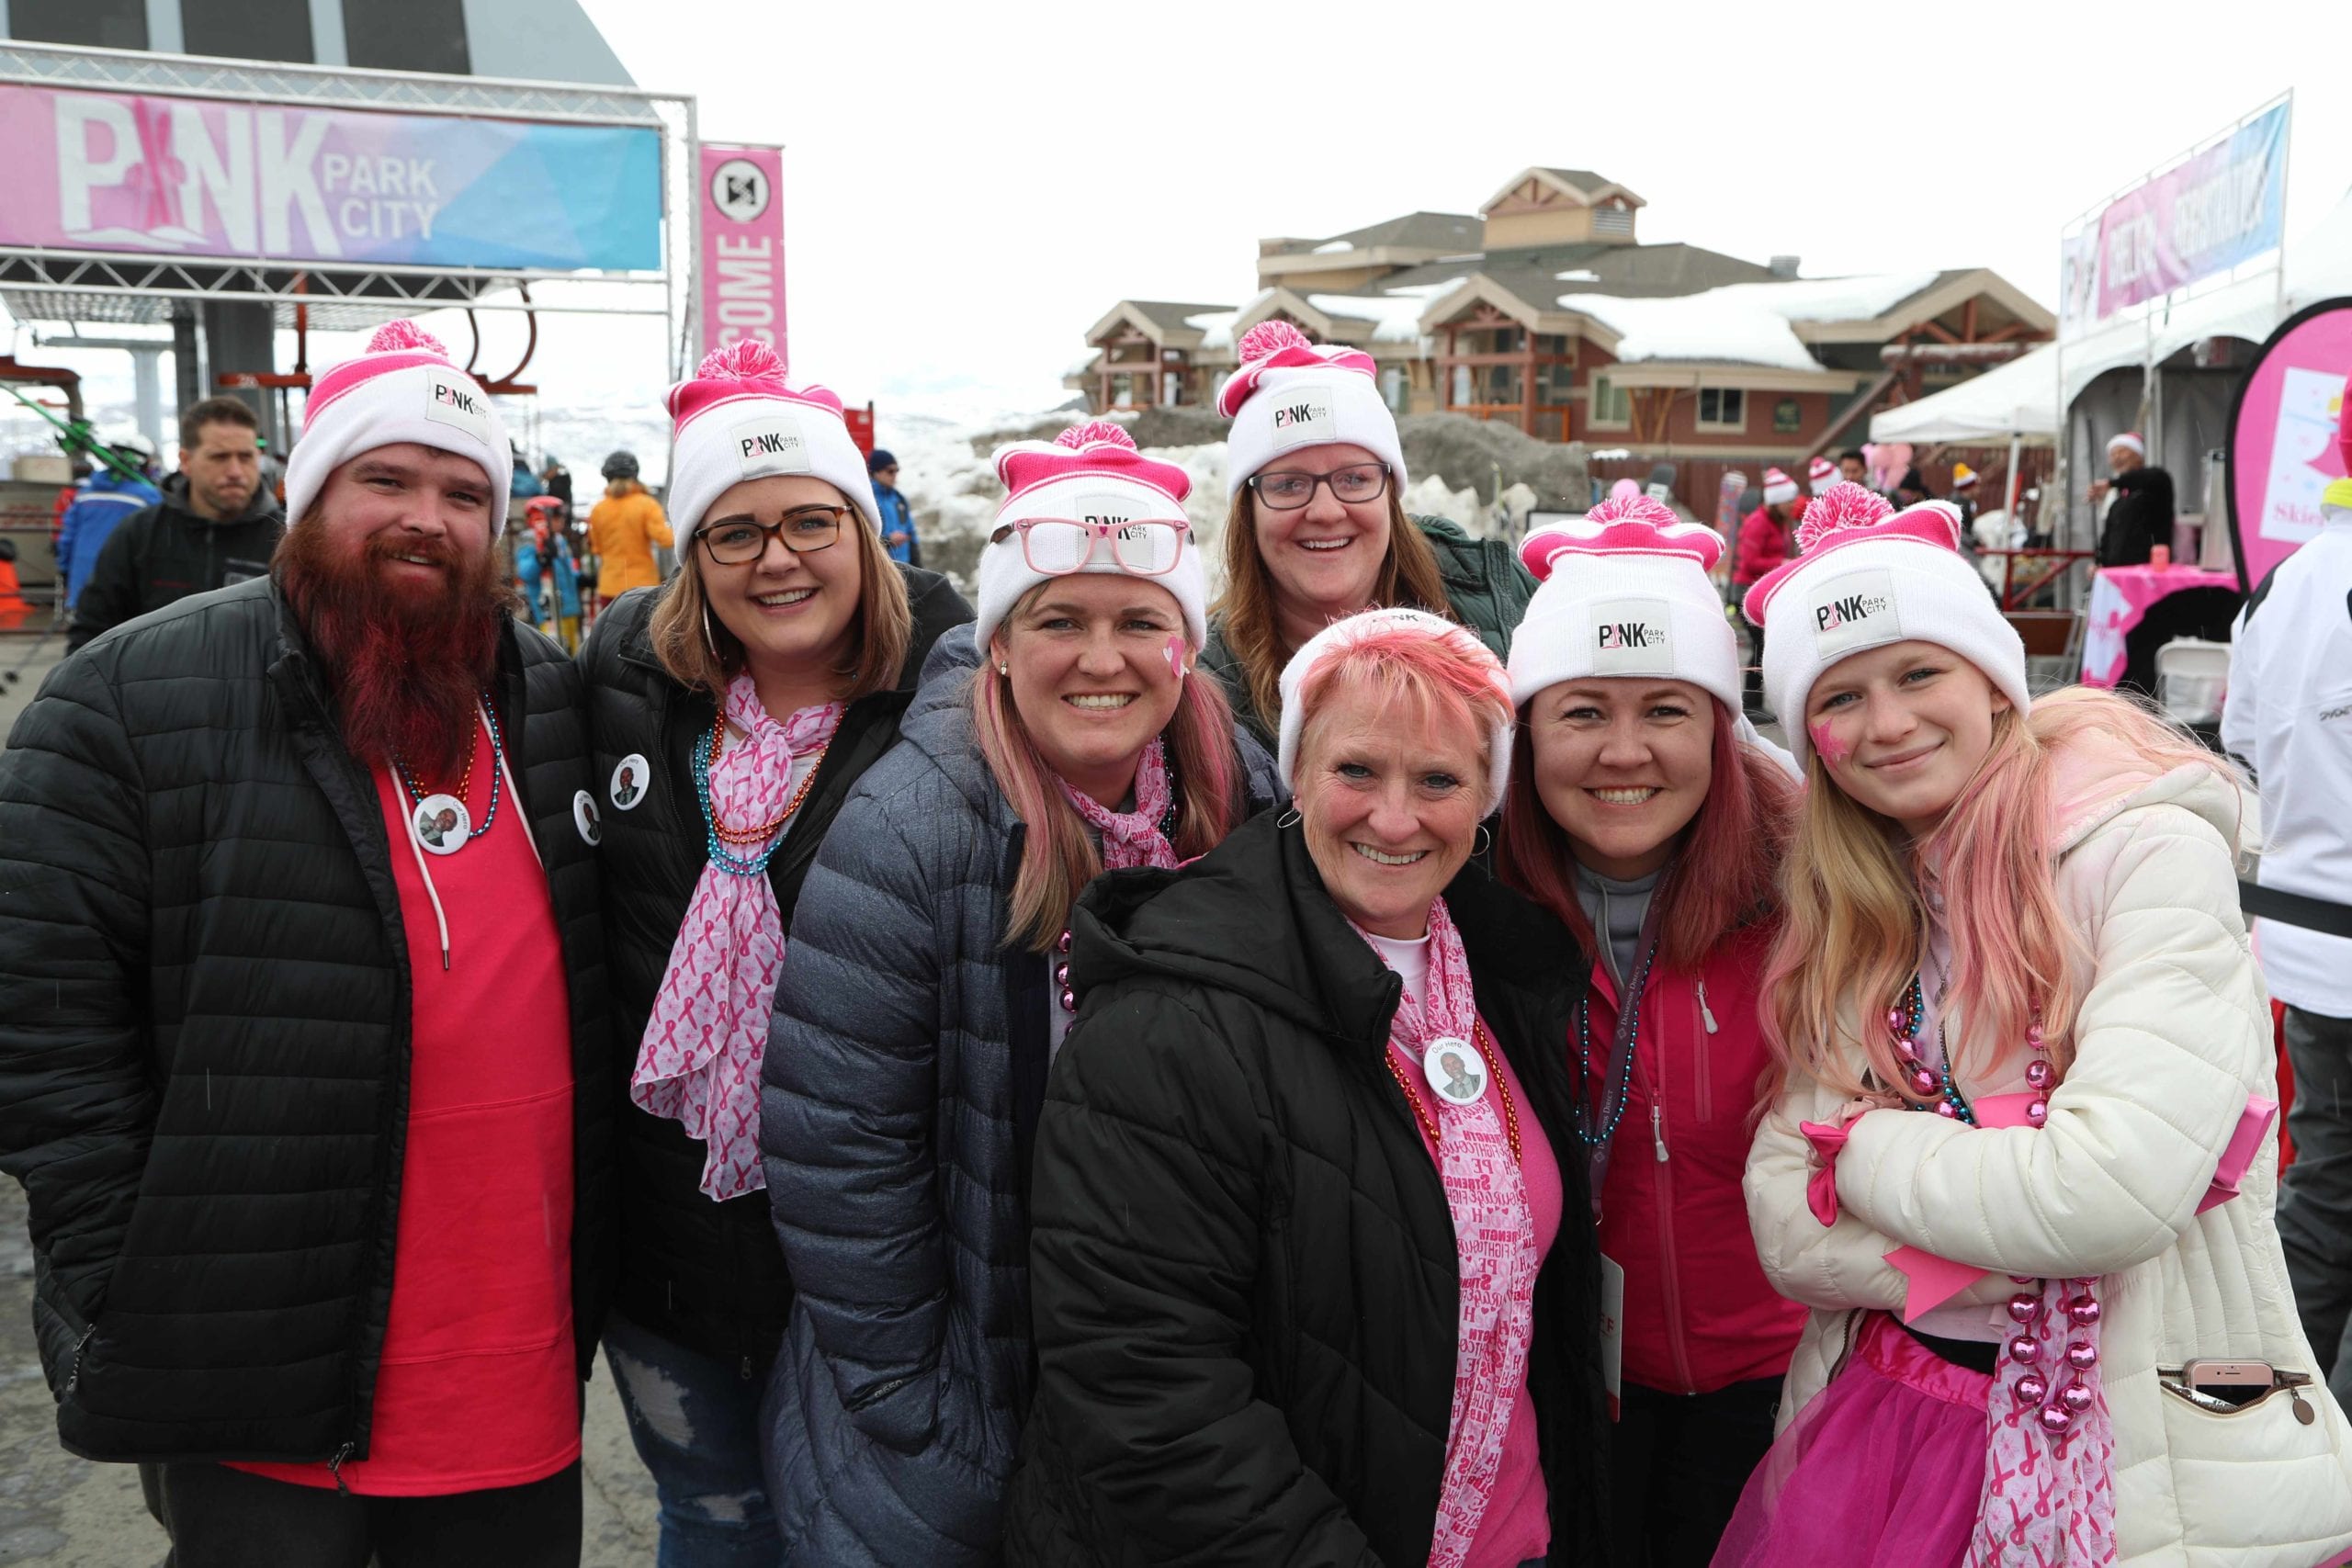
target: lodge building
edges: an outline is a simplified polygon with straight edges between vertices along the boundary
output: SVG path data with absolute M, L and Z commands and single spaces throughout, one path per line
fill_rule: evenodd
M 1319 342 L 1351 344 L 1373 356 L 1389 405 L 1399 412 L 1453 412 L 1511 423 L 1542 440 L 1579 441 L 1641 461 L 1784 462 L 1862 438 L 1871 411 L 1950 386 L 2052 336 L 2052 314 L 1988 268 L 1965 268 L 1817 279 L 1798 277 L 1795 257 L 1760 264 L 1686 243 L 1643 244 L 1636 231 L 1645 198 L 1592 171 L 1541 167 L 1520 171 L 1473 215 L 1418 212 L 1325 239 L 1279 237 L 1260 242 L 1254 294 L 1241 305 L 1121 300 L 1087 329 L 1087 355 L 1065 378 L 1101 412 L 1172 404 L 1209 405 L 1236 364 L 1235 343 L 1261 321 L 1285 319 Z

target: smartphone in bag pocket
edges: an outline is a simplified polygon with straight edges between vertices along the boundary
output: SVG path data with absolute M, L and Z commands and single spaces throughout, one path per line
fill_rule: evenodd
M 2232 1414 L 2250 1409 L 2267 1401 L 2273 1393 L 2287 1393 L 2297 1420 L 2307 1427 L 2314 1423 L 2317 1413 L 2302 1392 L 2312 1383 L 2311 1374 L 2280 1371 L 2263 1360 L 2224 1358 L 2199 1358 L 2177 1369 L 2157 1369 L 2160 1387 L 2200 1408 L 2217 1414 Z

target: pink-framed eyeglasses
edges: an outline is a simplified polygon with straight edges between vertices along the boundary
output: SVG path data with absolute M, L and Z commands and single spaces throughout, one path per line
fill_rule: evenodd
M 1001 526 L 991 537 L 997 543 L 1017 531 L 1025 560 L 1032 571 L 1051 577 L 1084 570 L 1106 547 L 1118 570 L 1131 575 L 1154 578 L 1173 570 L 1181 559 L 1191 525 L 1182 521 L 1156 519 L 1125 522 L 1053 518 L 1027 518 Z

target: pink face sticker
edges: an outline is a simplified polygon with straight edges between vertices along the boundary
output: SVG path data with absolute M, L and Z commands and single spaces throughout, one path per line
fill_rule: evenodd
M 1165 654 L 1172 674 L 1181 680 L 1185 672 L 1184 661 L 1187 647 L 1184 637 L 1181 635 L 1171 634 L 1166 641 Z
M 1815 722 L 1808 729 L 1815 750 L 1821 755 L 1826 765 L 1833 769 L 1842 766 L 1850 754 L 1850 749 L 1834 731 L 1830 723 L 1826 719 Z

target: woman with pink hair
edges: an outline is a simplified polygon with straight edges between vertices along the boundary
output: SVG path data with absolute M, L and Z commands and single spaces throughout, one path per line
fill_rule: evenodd
M 1556 962 L 1566 934 L 1470 861 L 1509 777 L 1513 716 L 1502 668 L 1473 632 L 1421 612 L 1390 608 L 1343 619 L 1305 643 L 1282 674 L 1280 760 L 1295 807 L 1255 819 L 1191 867 L 1116 874 L 1088 889 L 1073 920 L 1072 981 L 1085 998 L 1038 1128 L 1030 1258 L 1040 1390 L 1008 1518 L 1008 1560 L 1021 1564 L 1382 1562 L 1491 1568 L 1597 1560 L 1602 1410 L 1597 1360 L 1597 1262 L 1568 1118 L 1572 1091 L 1560 1049 L 1583 978 Z
M 1280 791 L 1263 750 L 1238 734 L 1216 682 L 1196 678 L 1205 579 L 1183 519 L 1184 471 L 1142 456 L 1118 426 L 1097 423 L 1000 449 L 995 463 L 1009 492 L 978 568 L 978 619 L 942 637 L 894 749 L 862 777 L 824 842 L 801 893 L 764 1059 L 760 1141 L 771 1215 L 797 1294 L 768 1395 L 766 1474 L 786 1562 L 836 1568 L 953 1568 L 998 1561 L 1001 1506 L 1033 1387 L 1028 1276 L 1028 1164 L 1048 1074 L 1076 1010 L 1068 931 L 1079 891 L 1106 867 L 1170 866 L 1206 852 Z
M 1746 1181 L 1766 1274 L 1812 1308 L 1781 1405 L 1780 1440 L 1752 1479 L 1716 1561 L 1719 1565 L 2232 1564 L 2232 1568 L 2306 1568 L 2352 1547 L 2352 1428 L 2313 1372 L 2274 1227 L 2276 1089 L 2267 1007 L 2239 910 L 2234 860 L 2245 827 L 2239 783 L 2221 761 L 2125 700 L 2082 689 L 2032 700 L 2022 648 L 1959 551 L 1957 514 L 1939 502 L 1898 513 L 1843 482 L 1808 511 L 1799 558 L 1758 581 L 1747 610 L 1768 626 L 1766 681 L 1810 780 L 1782 879 L 1784 923 L 1766 972 L 1765 1002 L 1778 1077 Z

